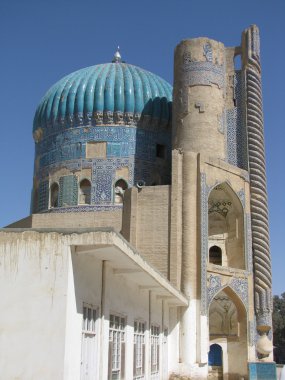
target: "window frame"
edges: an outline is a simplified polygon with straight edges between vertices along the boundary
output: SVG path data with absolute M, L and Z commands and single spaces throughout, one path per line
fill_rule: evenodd
M 134 339 L 133 344 L 134 348 L 133 367 L 133 379 L 136 380 L 141 380 L 145 379 L 145 365 L 146 343 L 146 326 L 147 326 L 145 321 L 139 319 L 135 319 L 137 320 L 134 320 L 134 332 L 133 337 Z
M 108 371 L 108 380 L 119 380 L 124 379 L 125 365 L 125 351 L 126 335 L 126 331 L 127 319 L 125 315 L 114 313 L 110 313 L 109 320 L 109 351 L 108 358 L 109 356 Z

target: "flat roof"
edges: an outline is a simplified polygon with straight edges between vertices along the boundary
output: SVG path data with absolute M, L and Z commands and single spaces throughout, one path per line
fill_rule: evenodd
M 166 300 L 170 304 L 174 306 L 188 306 L 188 298 L 175 287 L 155 268 L 150 264 L 140 254 L 122 235 L 113 228 L 105 227 L 99 228 L 4 228 L 0 229 L 0 233 L 28 233 L 32 232 L 43 233 L 57 233 L 61 235 L 70 235 L 69 243 L 72 248 L 74 253 L 80 255 L 90 255 L 100 260 L 104 260 L 108 261 L 113 269 L 114 275 L 120 275 L 124 276 L 129 280 L 135 283 L 142 289 L 148 289 L 152 291 L 159 297 Z

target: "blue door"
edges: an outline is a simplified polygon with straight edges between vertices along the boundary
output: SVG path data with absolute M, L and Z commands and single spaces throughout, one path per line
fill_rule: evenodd
M 211 366 L 222 366 L 222 348 L 220 345 L 216 344 L 212 344 L 210 347 L 210 350 L 208 356 L 208 364 Z

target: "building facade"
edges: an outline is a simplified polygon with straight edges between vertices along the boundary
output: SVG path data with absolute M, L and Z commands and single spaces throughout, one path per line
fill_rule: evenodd
M 181 379 L 253 379 L 257 371 L 267 372 L 267 380 L 274 379 L 275 368 L 272 362 L 272 302 L 262 105 L 259 32 L 255 24 L 243 32 L 240 46 L 227 48 L 221 43 L 205 37 L 181 41 L 174 51 L 174 87 L 156 75 L 122 61 L 118 50 L 112 62 L 83 69 L 69 75 L 58 82 L 49 90 L 38 106 L 34 120 L 35 159 L 31 215 L 1 230 L 1 310 L 2 342 L 5 353 L 0 359 L 5 379 Z

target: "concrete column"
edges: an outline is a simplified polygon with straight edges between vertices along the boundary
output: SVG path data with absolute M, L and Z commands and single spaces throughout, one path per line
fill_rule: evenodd
M 192 152 L 184 152 L 183 157 L 183 165 L 182 214 L 182 274 L 181 281 L 183 293 L 189 298 L 190 302 L 189 306 L 182 315 L 181 332 L 181 354 L 182 362 L 187 366 L 196 363 L 196 351 L 197 321 L 196 317 L 197 295 L 197 286 L 199 277 L 199 273 L 197 269 L 197 185 L 197 154 Z

